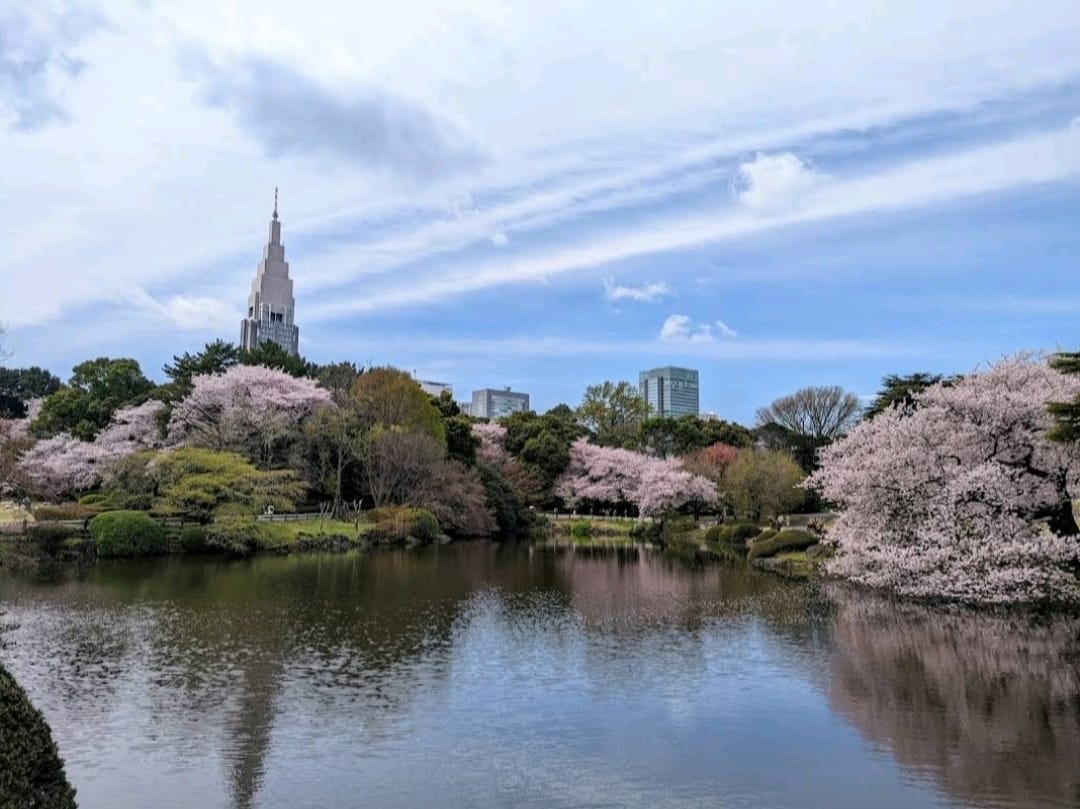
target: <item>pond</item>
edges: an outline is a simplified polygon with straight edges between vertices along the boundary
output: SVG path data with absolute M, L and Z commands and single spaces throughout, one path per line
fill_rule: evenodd
M 102 562 L 44 580 L 0 575 L 0 620 L 8 625 L 0 656 L 48 718 L 83 809 L 394 807 L 702 807 L 759 808 L 1080 807 L 1080 620 L 1068 617 L 1038 619 L 904 605 L 842 587 L 783 581 L 738 565 L 691 568 L 644 548 L 553 550 L 523 545 L 469 543 L 415 551 L 266 557 L 240 561 L 174 558 L 142 562 Z

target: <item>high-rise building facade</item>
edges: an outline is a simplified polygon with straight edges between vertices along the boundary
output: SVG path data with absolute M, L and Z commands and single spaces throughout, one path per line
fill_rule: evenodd
M 492 389 L 485 389 L 474 391 L 469 412 L 471 416 L 479 418 L 499 419 L 516 412 L 527 412 L 530 408 L 529 393 L 513 392 L 509 387 L 500 390 Z
M 641 396 L 648 404 L 652 415 L 665 418 L 699 414 L 699 375 L 697 370 L 667 366 L 639 372 L 639 391 Z
M 295 322 L 295 301 L 293 291 L 293 283 L 289 276 L 289 266 L 284 255 L 284 247 L 281 241 L 281 224 L 278 218 L 277 189 L 275 189 L 275 198 L 268 243 L 265 247 L 248 299 L 247 315 L 242 322 L 240 346 L 244 349 L 253 349 L 264 342 L 274 342 L 293 355 L 297 355 L 299 330 Z

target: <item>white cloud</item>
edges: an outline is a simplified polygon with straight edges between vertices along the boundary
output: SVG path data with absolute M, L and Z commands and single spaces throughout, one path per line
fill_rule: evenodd
M 163 319 L 171 326 L 183 331 L 219 330 L 234 327 L 238 328 L 241 314 L 221 298 L 205 296 L 173 295 L 164 302 L 158 300 L 141 288 L 133 287 L 116 291 L 117 298 L 127 303 L 143 314 L 159 321 Z
M 823 175 L 793 153 L 784 152 L 771 155 L 758 154 L 754 160 L 740 164 L 733 181 L 733 192 L 737 201 L 752 211 L 763 212 L 776 212 L 792 208 L 814 187 L 823 180 Z
M 663 324 L 658 336 L 660 341 L 670 343 L 704 344 L 715 342 L 718 333 L 720 337 L 733 338 L 737 336 L 736 332 L 721 321 L 717 320 L 714 324 L 702 323 L 695 323 L 690 317 L 680 314 L 673 314 L 668 317 Z
M 552 249 L 502 258 L 497 263 L 465 262 L 456 267 L 440 264 L 437 272 L 427 277 L 411 277 L 407 283 L 365 290 L 364 296 L 316 306 L 313 316 L 321 318 L 423 303 L 512 283 L 530 282 L 639 257 L 731 241 L 789 226 L 825 222 L 838 218 L 911 209 L 962 201 L 970 198 L 1080 178 L 1080 131 L 1067 125 L 1063 128 L 885 167 L 860 175 L 838 176 L 807 191 L 799 208 L 765 215 L 738 209 L 705 215 L 694 213 L 653 221 L 645 228 L 636 220 L 623 229 Z
M 738 336 L 736 331 L 731 328 L 722 321 L 718 320 L 715 323 L 716 331 L 723 337 L 734 338 Z
M 603 282 L 605 299 L 614 302 L 622 301 L 651 302 L 673 294 L 667 282 L 651 282 L 636 286 L 630 285 L 618 285 L 613 277 L 607 277 Z
M 985 14 L 985 0 L 956 0 L 944 14 L 939 0 L 912 0 L 883 15 L 866 15 L 863 0 L 818 4 L 788 2 L 780 14 L 747 5 L 734 10 L 717 3 L 675 3 L 670 14 L 652 3 L 630 7 L 610 1 L 561 5 L 557 14 L 529 0 L 482 0 L 449 6 L 429 0 L 402 0 L 375 16 L 323 0 L 298 5 L 285 0 L 162 0 L 153 4 L 102 0 L 110 31 L 83 41 L 74 57 L 86 69 L 56 85 L 72 122 L 33 134 L 0 132 L 0 187 L 20 204 L 6 208 L 0 226 L 0 317 L 20 328 L 105 299 L 103 278 L 156 291 L 211 267 L 224 295 L 241 304 L 252 265 L 260 248 L 269 189 L 280 183 L 287 203 L 286 239 L 307 241 L 306 255 L 293 253 L 300 295 L 412 264 L 373 291 L 369 304 L 337 289 L 324 300 L 345 312 L 412 303 L 668 249 L 757 232 L 723 211 L 704 221 L 639 220 L 625 233 L 597 235 L 582 214 L 678 197 L 679 189 L 715 182 L 718 160 L 757 149 L 774 158 L 812 134 L 859 132 L 946 111 L 978 109 L 981 101 L 1023 99 L 1028 91 L 1064 85 L 1080 72 L 1080 17 L 1074 0 L 1043 0 L 1035 7 L 1001 1 Z M 375 82 L 465 132 L 492 154 L 493 164 L 445 186 L 401 186 L 331 160 L 313 161 L 296 151 L 270 161 L 231 115 L 202 102 L 174 55 L 181 40 L 245 61 L 273 55 L 339 96 Z M 461 274 L 440 290 L 439 270 L 412 272 L 423 259 L 494 240 L 496 231 L 514 242 L 503 251 L 514 266 L 504 279 L 495 267 L 442 263 Z M 518 256 L 519 233 L 557 222 L 583 223 L 571 238 L 553 233 L 543 254 Z M 360 208 L 375 214 L 346 237 L 317 240 L 328 221 L 347 226 Z M 784 194 L 759 176 L 747 201 Z M 712 78 L 732 63 L 740 64 L 740 82 L 716 82 Z M 803 191 L 811 208 L 831 182 Z M 920 203 L 901 187 L 898 207 Z M 452 214 L 431 211 L 450 194 Z M 650 60 L 641 61 L 642 41 L 649 42 Z
M 509 238 L 504 231 L 496 231 L 489 236 L 489 239 L 492 245 L 498 247 L 505 247 L 509 242 Z
M 381 335 L 378 342 L 382 350 L 398 350 L 459 358 L 482 357 L 521 359 L 527 358 L 638 357 L 682 357 L 706 360 L 754 360 L 786 362 L 792 360 L 823 361 L 877 357 L 948 357 L 961 355 L 960 350 L 937 341 L 924 343 L 900 342 L 893 340 L 792 338 L 695 341 L 631 340 L 612 340 L 521 335 L 493 341 L 484 339 Z

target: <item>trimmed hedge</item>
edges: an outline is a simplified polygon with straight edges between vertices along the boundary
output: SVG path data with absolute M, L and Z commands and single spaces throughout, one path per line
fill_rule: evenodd
M 37 807 L 41 809 L 76 809 L 75 791 L 68 782 L 63 769 L 63 764 L 49 728 L 42 715 L 30 702 L 25 692 L 4 667 L 0 664 L 0 807 L 7 809 L 26 807 Z
M 803 550 L 819 542 L 819 538 L 809 532 L 800 530 L 785 530 L 769 538 L 756 541 L 749 547 L 748 560 L 771 557 L 781 552 Z
M 168 551 L 163 527 L 145 513 L 137 511 L 112 511 L 97 515 L 90 523 L 89 528 L 95 543 L 96 554 L 103 558 L 141 556 L 161 554 Z

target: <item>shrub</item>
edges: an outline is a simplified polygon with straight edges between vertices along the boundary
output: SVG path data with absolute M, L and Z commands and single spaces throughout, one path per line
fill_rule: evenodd
M 704 538 L 707 543 L 719 543 L 721 540 L 722 526 L 711 526 L 705 531 Z
M 108 496 L 104 493 L 96 492 L 87 494 L 79 498 L 78 503 L 84 506 L 98 506 L 106 504 L 108 501 Z
M 696 531 L 696 522 L 694 518 L 689 516 L 680 515 L 667 518 L 660 523 L 660 529 L 664 538 L 667 539 L 688 535 Z
M 75 791 L 68 782 L 63 770 L 63 764 L 49 728 L 42 715 L 30 702 L 26 694 L 7 670 L 0 666 L 0 798 L 0 807 L 41 807 L 51 809 L 75 809 Z
M 410 538 L 424 542 L 434 541 L 441 534 L 437 518 L 428 510 L 402 506 L 388 506 L 372 510 L 372 517 L 375 522 L 374 532 L 377 539 L 387 542 L 403 541 Z
M 218 519 L 206 528 L 206 549 L 219 551 L 236 555 L 251 555 L 258 547 L 261 534 L 261 525 L 251 516 L 229 516 Z
M 98 556 L 104 558 L 152 555 L 164 553 L 167 549 L 163 527 L 145 513 L 136 511 L 113 511 L 100 514 L 91 520 L 89 527 L 95 542 L 95 549 Z
M 591 522 L 587 520 L 578 520 L 570 524 L 570 532 L 571 536 L 579 538 L 586 538 L 591 536 L 593 528 Z
M 217 550 L 216 548 L 211 548 L 208 542 L 208 533 L 206 528 L 201 526 L 187 526 L 182 529 L 179 536 L 179 543 L 182 550 L 186 553 L 205 553 Z
M 766 558 L 785 551 L 803 550 L 819 542 L 818 538 L 806 531 L 798 530 L 785 530 L 765 539 L 755 541 L 750 547 L 747 559 L 752 560 L 756 558 Z
M 662 527 L 660 523 L 655 521 L 649 522 L 642 521 L 634 523 L 629 532 L 630 536 L 636 539 L 640 539 L 650 541 L 654 541 L 660 539 L 662 532 Z
M 35 519 L 42 522 L 53 521 L 84 520 L 96 516 L 100 509 L 76 503 L 55 505 L 43 505 L 32 508 L 32 513 Z

